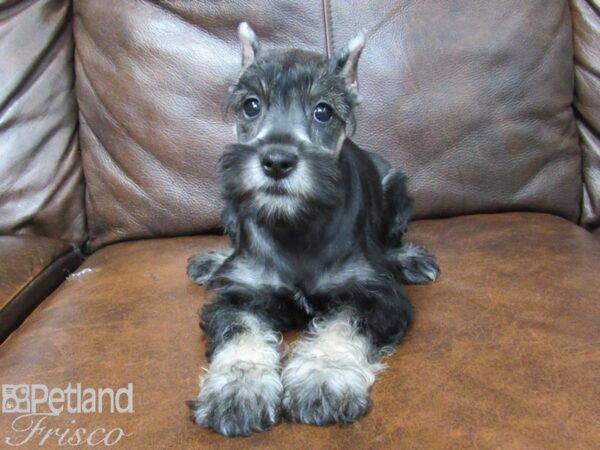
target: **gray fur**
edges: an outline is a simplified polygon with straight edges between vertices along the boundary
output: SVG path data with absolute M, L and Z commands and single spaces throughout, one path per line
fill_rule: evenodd
M 391 263 L 397 265 L 397 271 L 401 274 L 402 280 L 405 284 L 426 284 L 434 281 L 441 275 L 441 271 L 434 257 L 424 248 L 412 243 L 406 243 L 399 248 L 393 248 L 389 249 L 386 256 Z
M 332 57 L 298 49 L 264 49 L 247 23 L 238 28 L 242 47 L 242 70 L 228 94 L 224 110 L 235 113 L 237 142 L 226 147 L 217 164 L 224 208 L 221 220 L 234 248 L 191 257 L 187 272 L 192 280 L 213 290 L 212 299 L 203 306 L 200 325 L 206 337 L 206 355 L 210 363 L 199 396 L 190 403 L 194 422 L 228 436 L 244 435 L 268 429 L 278 422 L 283 411 L 291 421 L 319 425 L 353 422 L 366 414 L 371 406 L 370 389 L 383 365 L 379 361 L 402 341 L 414 314 L 402 284 L 435 280 L 440 271 L 432 256 L 420 247 L 403 242 L 412 211 L 405 176 L 382 158 L 359 147 L 346 136 L 354 131 L 354 107 L 358 105 L 357 63 L 366 40 L 364 31 Z M 309 331 L 294 345 L 282 371 L 280 363 L 278 332 L 309 327 Z
M 227 248 L 229 249 L 220 249 L 195 255 L 188 260 L 187 275 L 195 283 L 201 285 L 208 284 L 212 278 L 214 274 L 233 253 L 233 249 Z

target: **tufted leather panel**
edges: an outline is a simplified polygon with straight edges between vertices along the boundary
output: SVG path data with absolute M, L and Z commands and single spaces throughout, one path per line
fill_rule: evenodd
M 324 52 L 349 40 L 359 27 L 366 27 L 370 37 L 359 71 L 364 103 L 360 108 L 357 141 L 367 148 L 382 153 L 408 173 L 420 218 L 489 211 L 520 210 L 546 211 L 575 220 L 579 217 L 581 192 L 580 157 L 571 105 L 573 88 L 572 37 L 568 3 L 564 0 L 488 2 L 453 1 L 297 2 L 288 1 L 226 2 L 75 1 L 77 93 L 80 105 L 81 141 L 87 185 L 87 203 L 92 249 L 111 242 L 132 238 L 197 233 L 216 227 L 220 205 L 213 166 L 224 145 L 232 141 L 231 123 L 223 122 L 219 108 L 227 86 L 238 74 L 240 53 L 235 28 L 240 21 L 248 20 L 268 47 L 294 45 Z
M 596 0 L 571 0 L 574 32 L 575 66 L 575 105 L 578 115 L 577 123 L 582 151 L 583 197 L 581 224 L 592 228 L 600 226 L 600 2 Z
M 600 243 L 587 231 L 558 217 L 538 214 L 495 214 L 416 222 L 410 236 L 436 253 L 444 271 L 440 280 L 432 285 L 408 288 L 417 316 L 406 340 L 387 361 L 388 366 L 373 387 L 373 408 L 367 417 L 353 425 L 322 428 L 284 424 L 271 431 L 248 438 L 225 438 L 193 425 L 184 401 L 196 395 L 204 350 L 196 311 L 208 300 L 204 288 L 194 285 L 184 276 L 187 256 L 227 243 L 222 237 L 193 237 L 149 240 L 111 245 L 91 255 L 78 272 L 53 293 L 0 348 L 0 383 L 42 383 L 54 388 L 82 382 L 83 387 L 121 387 L 133 382 L 134 412 L 130 414 L 64 414 L 46 419 L 46 427 L 95 429 L 119 427 L 132 434 L 113 448 L 158 449 L 226 449 L 271 448 L 275 449 L 458 448 L 597 449 L 600 444 L 600 408 L 600 280 L 596 274 L 600 263 Z M 9 426 L 15 415 L 0 414 L 0 436 L 17 438 Z
M 367 29 L 368 39 L 360 67 L 359 84 L 364 100 L 359 112 L 356 142 L 364 147 L 381 153 L 409 175 L 409 188 L 414 195 L 417 217 L 433 217 L 512 210 L 545 211 L 577 221 L 579 215 L 581 192 L 580 155 L 572 112 L 573 86 L 573 53 L 569 4 L 564 0 L 513 0 L 497 2 L 475 2 L 467 0 L 393 2 L 381 0 L 367 2 L 331 0 L 332 39 L 336 48 L 346 43 L 360 26 Z
M 37 1 L 19 0 L 0 4 L 0 234 L 32 234 L 51 237 L 81 244 L 86 238 L 83 175 L 79 152 L 77 129 L 77 109 L 74 93 L 72 19 L 71 2 L 67 0 L 41 0 Z

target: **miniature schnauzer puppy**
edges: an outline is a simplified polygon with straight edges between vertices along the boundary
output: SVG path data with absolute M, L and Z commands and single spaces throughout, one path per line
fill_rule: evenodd
M 194 422 L 228 436 L 249 434 L 269 429 L 283 417 L 296 422 L 319 425 L 354 422 L 368 412 L 370 405 L 370 388 L 382 367 L 381 358 L 399 344 L 411 321 L 412 309 L 401 284 L 431 282 L 441 273 L 434 259 L 424 248 L 402 241 L 412 212 L 404 176 L 381 157 L 362 150 L 346 137 L 346 130 L 354 128 L 353 108 L 358 104 L 357 64 L 366 39 L 363 31 L 332 58 L 299 49 L 265 50 L 247 23 L 238 26 L 242 49 L 242 69 L 236 83 L 230 89 L 225 108 L 236 113 L 238 143 L 227 147 L 217 164 L 224 201 L 223 225 L 231 237 L 234 248 L 193 256 L 188 263 L 188 276 L 198 284 L 204 284 L 214 291 L 214 299 L 202 309 L 201 326 L 207 338 L 209 367 L 197 399 L 189 402 Z M 281 331 L 308 327 L 306 334 L 297 341 L 282 365 Z

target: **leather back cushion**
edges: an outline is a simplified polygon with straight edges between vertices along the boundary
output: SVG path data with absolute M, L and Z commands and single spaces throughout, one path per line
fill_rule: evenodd
M 36 2 L 24 1 L 5 2 L 0 7 L 0 234 L 18 234 L 47 236 L 81 244 L 86 238 L 83 171 L 80 158 L 77 131 L 77 108 L 74 90 L 71 2 L 67 0 L 41 0 Z
M 561 0 L 474 2 L 469 0 L 425 1 L 356 1 L 307 2 L 285 1 L 229 2 L 154 2 L 129 0 L 93 2 L 75 1 L 76 70 L 82 152 L 87 186 L 87 207 L 92 249 L 115 240 L 202 232 L 217 226 L 220 205 L 214 165 L 224 145 L 233 141 L 232 124 L 221 119 L 221 100 L 240 69 L 236 25 L 247 19 L 266 46 L 299 46 L 324 52 L 343 46 L 361 26 L 367 29 L 369 39 L 360 65 L 359 82 L 364 101 L 359 110 L 356 141 L 365 148 L 380 153 L 408 174 L 418 218 L 504 210 L 531 210 L 555 213 L 574 220 L 579 217 L 581 190 L 580 159 L 572 110 L 573 74 L 572 35 L 568 2 Z

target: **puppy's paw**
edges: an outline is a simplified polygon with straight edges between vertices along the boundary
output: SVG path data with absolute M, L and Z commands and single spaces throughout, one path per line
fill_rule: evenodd
M 400 247 L 389 249 L 386 256 L 388 260 L 396 269 L 399 273 L 401 280 L 404 284 L 426 284 L 434 281 L 441 275 L 441 271 L 434 257 L 424 248 L 411 243 L 406 243 Z
M 281 396 L 283 389 L 278 371 L 272 368 L 253 363 L 240 362 L 230 367 L 217 371 L 210 372 L 204 380 L 200 394 L 197 399 L 188 402 L 194 423 L 206 427 L 211 428 L 225 436 L 246 436 L 256 432 L 266 431 L 278 423 L 280 419 Z
M 371 403 L 368 389 L 362 381 L 357 379 L 356 375 L 347 370 L 330 368 L 323 370 L 310 370 L 306 372 L 306 378 L 302 380 L 290 371 L 284 371 L 283 377 L 285 388 L 284 387 L 283 408 L 285 414 L 289 421 L 322 426 L 337 423 L 353 423 L 368 413 Z
M 204 285 L 210 282 L 214 274 L 221 266 L 233 253 L 233 249 L 220 249 L 205 253 L 194 255 L 188 259 L 187 274 L 190 279 L 195 283 L 200 285 Z

